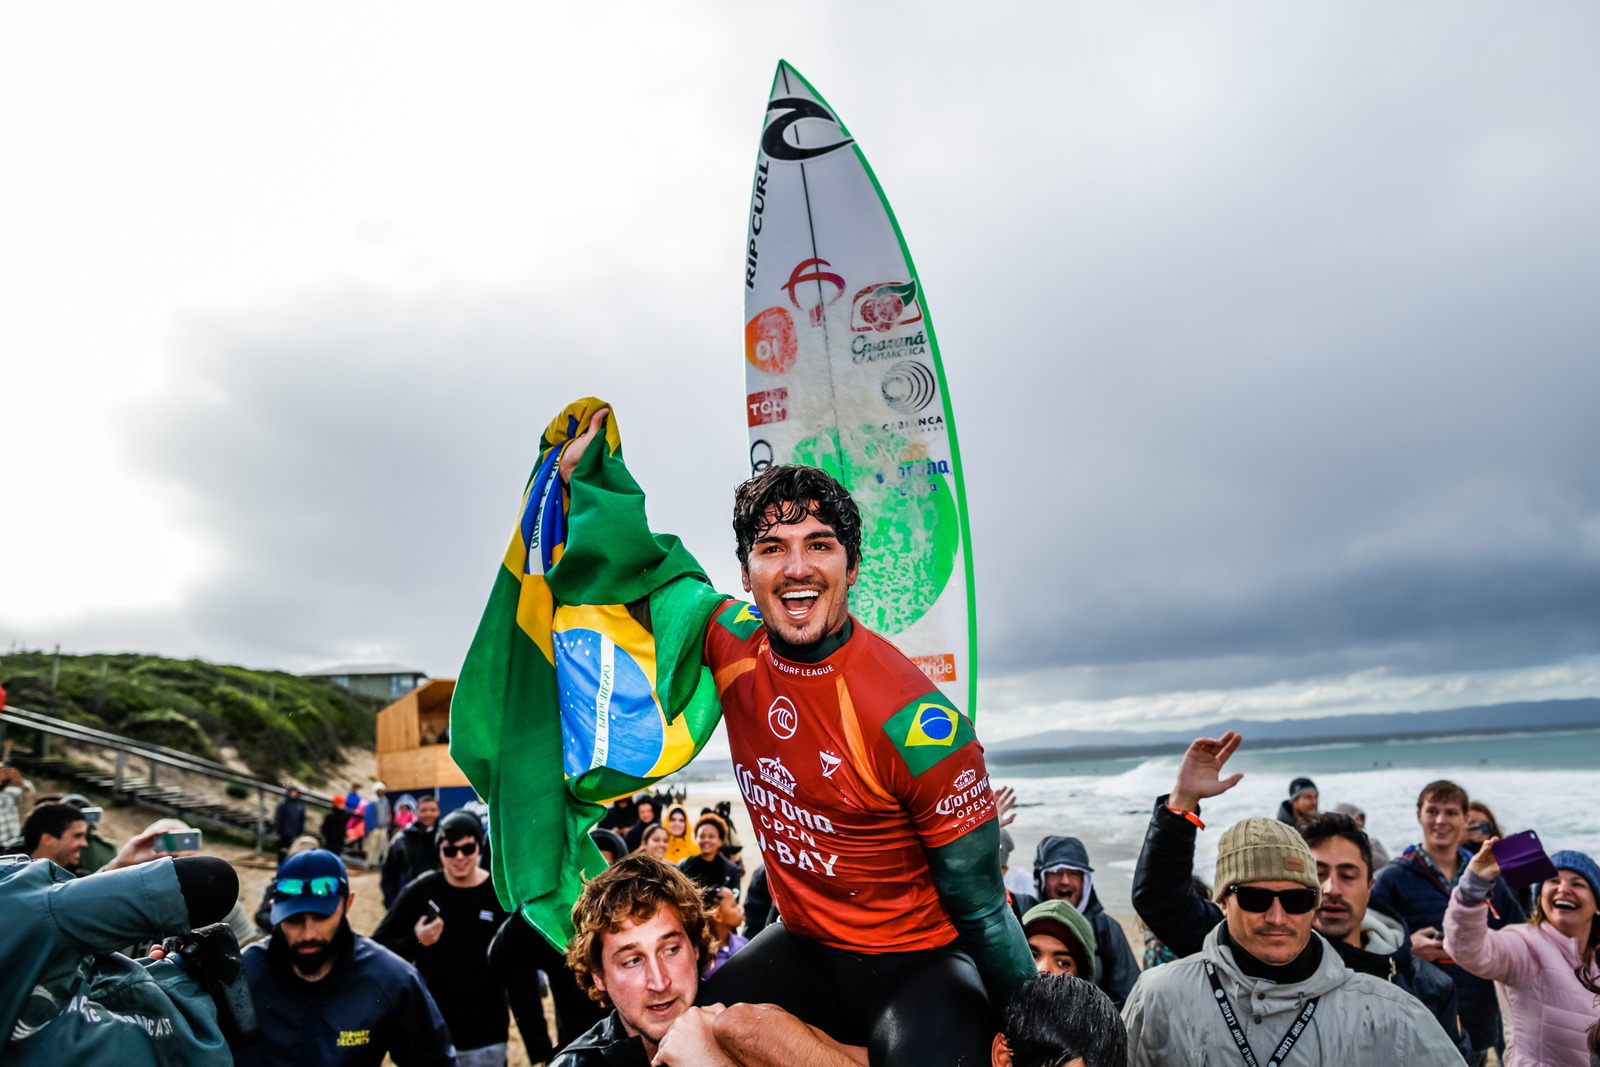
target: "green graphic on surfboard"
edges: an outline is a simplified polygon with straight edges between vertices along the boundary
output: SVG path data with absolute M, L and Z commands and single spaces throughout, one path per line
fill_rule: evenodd
M 929 675 L 952 702 L 971 716 L 976 701 L 973 578 L 969 529 L 954 418 L 925 293 L 893 213 L 861 149 L 832 108 L 791 66 L 780 61 L 769 99 L 753 183 L 745 262 L 745 348 L 751 471 L 787 461 L 822 466 L 846 485 L 863 511 L 864 539 L 860 578 L 851 595 L 852 610 L 865 625 L 891 639 Z

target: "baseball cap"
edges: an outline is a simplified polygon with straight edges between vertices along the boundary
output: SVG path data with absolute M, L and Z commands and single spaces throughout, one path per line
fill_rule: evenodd
M 280 867 L 273 882 L 270 921 L 275 926 L 293 915 L 308 913 L 324 917 L 334 914 L 347 895 L 349 886 L 346 868 L 339 857 L 324 849 L 312 849 L 290 856 Z

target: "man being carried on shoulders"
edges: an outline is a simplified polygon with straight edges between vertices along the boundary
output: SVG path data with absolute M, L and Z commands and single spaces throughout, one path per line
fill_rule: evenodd
M 1000 1008 L 1035 973 L 1020 926 L 1008 907 L 998 864 L 999 825 L 982 752 L 968 719 L 892 644 L 851 618 L 848 593 L 857 578 L 861 547 L 861 514 L 843 485 L 818 468 L 783 465 L 769 468 L 737 489 L 733 522 L 743 582 L 755 605 L 727 599 L 707 625 L 702 654 L 718 688 L 735 770 L 782 922 L 768 927 L 705 985 L 701 1000 L 773 1002 L 845 1042 L 872 1046 L 874 1063 L 948 1064 L 987 1054 Z M 603 407 L 561 456 L 561 478 L 567 482 L 609 413 Z

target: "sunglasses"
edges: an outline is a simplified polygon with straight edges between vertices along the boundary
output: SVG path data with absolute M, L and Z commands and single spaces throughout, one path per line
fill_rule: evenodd
M 1307 888 L 1300 888 L 1284 890 L 1272 890 L 1260 887 L 1234 885 L 1228 888 L 1242 910 L 1253 913 L 1264 913 L 1270 910 L 1275 899 L 1280 902 L 1286 914 L 1301 915 L 1314 910 L 1317 902 L 1317 891 Z
M 274 895 L 279 898 L 291 898 L 309 895 L 316 897 L 326 897 L 339 894 L 342 881 L 336 877 L 326 876 L 309 879 L 280 879 L 274 885 Z
M 467 841 L 460 845 L 455 845 L 448 843 L 440 844 L 440 853 L 447 858 L 453 858 L 459 855 L 470 856 L 475 854 L 478 849 L 477 841 Z

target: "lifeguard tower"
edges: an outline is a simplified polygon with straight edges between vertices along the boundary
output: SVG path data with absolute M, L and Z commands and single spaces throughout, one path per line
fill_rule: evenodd
M 464 774 L 449 756 L 448 745 L 451 700 L 456 680 L 437 678 L 424 682 L 377 714 L 377 775 L 384 783 L 391 803 L 408 794 L 415 800 L 430 794 L 437 798 L 442 812 L 448 812 L 475 799 L 476 795 Z

